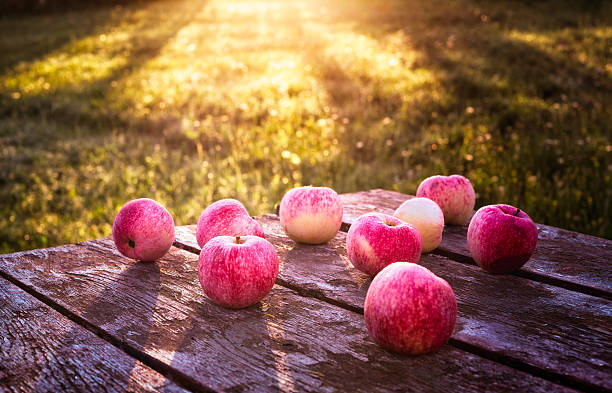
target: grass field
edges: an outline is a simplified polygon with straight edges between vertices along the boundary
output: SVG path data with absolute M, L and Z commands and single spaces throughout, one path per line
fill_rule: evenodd
M 0 26 L 0 252 L 44 247 L 109 235 L 115 213 L 127 200 L 146 196 L 158 200 L 170 210 L 178 225 L 194 223 L 203 209 L 216 198 L 233 197 L 243 201 L 252 215 L 271 212 L 286 190 L 297 185 L 332 185 L 339 193 L 380 187 L 414 194 L 421 179 L 434 174 L 462 173 L 471 179 L 478 194 L 477 206 L 501 201 L 519 206 L 539 222 L 612 238 L 612 5 L 603 1 L 314 1 L 229 1 L 177 0 L 57 13 L 3 17 Z

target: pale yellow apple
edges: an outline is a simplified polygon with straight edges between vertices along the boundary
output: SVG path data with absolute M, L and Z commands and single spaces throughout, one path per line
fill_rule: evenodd
M 441 242 L 444 225 L 444 216 L 443 212 L 437 203 L 430 199 L 418 197 L 410 199 L 401 204 L 399 208 L 394 212 L 394 216 L 414 226 L 420 232 L 422 239 L 422 253 L 430 252 L 439 246 Z

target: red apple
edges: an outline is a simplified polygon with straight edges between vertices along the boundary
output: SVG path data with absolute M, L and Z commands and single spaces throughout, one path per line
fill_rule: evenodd
M 395 217 L 379 213 L 369 213 L 359 217 L 351 226 L 347 235 L 346 242 L 347 254 L 352 264 L 358 269 L 370 275 L 374 276 L 385 267 L 391 263 L 400 261 L 418 263 L 421 254 L 422 246 L 421 236 L 415 227 Z
M 203 211 L 197 223 L 196 232 L 196 238 L 199 246 L 202 247 L 211 239 L 218 236 L 239 236 L 254 235 L 264 238 L 264 233 L 260 224 L 251 217 L 242 203 L 234 199 L 222 199 L 211 204 Z
M 467 235 L 467 242 L 470 253 L 477 264 L 490 273 L 504 274 L 517 270 L 529 260 L 535 249 L 538 237 L 538 232 L 534 223 L 526 213 L 510 205 L 500 204 L 485 206 L 477 210 L 470 223 Z
M 475 205 L 475 192 L 473 187 L 469 180 L 461 175 L 443 176 L 438 175 L 427 178 L 420 184 L 417 190 L 416 196 L 428 198 L 437 203 L 443 211 L 445 223 L 455 225 L 465 225 L 469 219 Z
M 202 249 L 198 262 L 198 276 L 203 289 L 207 296 L 215 303 L 228 308 L 244 308 L 256 303 L 268 294 L 273 286 L 279 271 L 279 260 L 274 246 L 266 240 L 257 236 L 248 235 L 246 236 L 219 236 L 208 241 Z
M 343 210 L 342 204 L 338 195 L 335 191 L 327 187 L 315 187 L 308 186 L 291 189 L 285 194 L 281 201 L 279 214 L 281 223 L 287 235 L 296 242 L 311 244 L 320 244 L 328 242 L 336 235 L 341 225 Z
M 370 335 L 375 342 L 388 350 L 399 353 L 414 355 L 434 352 L 443 346 L 452 335 L 457 315 L 457 305 L 454 293 L 448 283 L 420 265 L 404 262 L 396 262 L 386 267 L 373 279 L 366 296 L 364 308 L 365 322 Z
M 164 207 L 155 201 L 147 198 L 143 198 L 130 201 L 123 206 L 114 219 L 112 233 L 114 242 L 118 250 L 127 257 L 144 261 L 152 261 L 160 258 L 168 252 L 173 243 L 175 234 L 173 218 Z

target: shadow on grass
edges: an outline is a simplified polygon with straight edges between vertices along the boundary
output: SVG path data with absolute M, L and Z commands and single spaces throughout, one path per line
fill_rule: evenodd
M 579 60 L 575 54 L 562 51 L 550 43 L 569 46 L 558 34 L 572 34 L 576 37 L 575 47 L 580 48 L 580 38 L 591 29 L 609 26 L 608 17 L 599 14 L 608 6 L 601 2 L 544 2 L 536 4 L 466 0 L 438 7 L 430 5 L 421 10 L 414 3 L 386 2 L 368 12 L 339 14 L 338 22 L 350 26 L 353 33 L 381 43 L 393 33 L 402 32 L 407 36 L 410 47 L 404 49 L 420 53 L 412 67 L 430 70 L 436 79 L 435 87 L 445 98 L 424 103 L 414 99 L 406 106 L 387 106 L 387 112 L 372 115 L 395 117 L 399 136 L 394 145 L 407 145 L 416 139 L 423 142 L 412 147 L 409 162 L 392 155 L 386 166 L 397 168 L 388 172 L 405 173 L 418 164 L 428 169 L 416 179 L 400 175 L 396 182 L 410 185 L 405 192 L 414 192 L 413 185 L 423 178 L 437 172 L 459 172 L 471 177 L 480 193 L 479 205 L 501 200 L 529 207 L 536 220 L 570 228 L 578 218 L 602 235 L 609 234 L 611 225 L 598 221 L 610 207 L 605 198 L 594 203 L 588 195 L 607 195 L 606 186 L 599 182 L 584 182 L 583 178 L 593 165 L 606 167 L 607 158 L 598 145 L 606 142 L 606 131 L 609 127 L 609 104 L 612 100 L 612 78 L 592 63 Z M 346 63 L 326 62 L 316 64 L 323 69 L 320 80 L 341 113 L 353 104 L 346 95 L 359 98 L 367 93 L 361 80 L 345 72 Z M 375 144 L 364 144 L 362 149 L 351 153 L 356 165 L 367 165 L 372 157 L 385 157 L 386 150 L 375 130 L 367 125 L 355 134 L 375 139 Z M 571 217 L 567 214 L 573 204 L 582 208 Z M 383 94 L 380 100 L 394 102 L 394 96 Z M 542 38 L 544 43 L 532 42 L 530 34 Z M 495 185 L 487 178 L 504 179 Z M 364 113 L 371 109 L 369 103 L 363 106 Z M 422 117 L 412 116 L 414 112 L 422 112 Z
M 3 44 L 5 51 L 0 58 L 0 74 L 4 74 L 20 63 L 28 63 L 41 58 L 71 43 L 87 36 L 95 35 L 112 28 L 121 22 L 116 17 L 114 8 L 104 7 L 92 11 L 82 12 L 70 10 L 65 11 L 62 18 L 46 15 L 21 15 L 17 18 L 6 15 L 0 18 L 0 35 L 4 37 L 14 37 Z
M 77 85 L 72 84 L 46 92 L 30 95 L 17 100 L 11 99 L 9 91 L 4 91 L 0 98 L 3 104 L 0 108 L 0 117 L 37 119 L 45 121 L 61 121 L 66 124 L 73 125 L 88 125 L 91 129 L 108 132 L 122 124 L 124 118 L 120 112 L 113 110 L 108 101 L 108 93 L 115 83 L 135 72 L 149 61 L 155 59 L 167 44 L 175 37 L 177 33 L 191 22 L 197 15 L 197 11 L 206 5 L 207 1 L 192 1 L 175 10 L 172 18 L 162 18 L 158 16 L 145 19 L 143 23 L 130 33 L 128 54 L 123 64 L 111 70 L 109 74 L 103 77 Z M 121 19 L 115 22 L 121 24 Z M 110 31 L 108 26 L 104 31 Z
M 121 5 L 128 5 L 132 3 L 144 3 L 146 0 L 4 0 L 0 5 L 0 13 L 6 17 L 9 16 L 35 15 L 51 13 L 64 13 L 76 9 L 80 10 L 85 9 L 91 10 L 97 8 Z
M 527 27 L 508 10 L 512 2 L 482 1 L 466 1 L 450 4 L 430 14 L 418 15 L 413 23 L 406 22 L 414 10 L 417 14 L 424 11 L 409 9 L 407 4 L 400 2 L 391 2 L 367 15 L 348 14 L 346 22 L 354 22 L 354 31 L 378 41 L 387 34 L 402 31 L 408 34 L 414 49 L 422 54 L 423 58 L 417 65 L 434 71 L 442 84 L 455 98 L 456 106 L 437 108 L 443 110 L 463 111 L 466 100 L 497 96 L 502 92 L 506 97 L 495 97 L 505 99 L 510 94 L 520 94 L 544 99 L 557 98 L 562 94 L 579 94 L 583 88 L 592 89 L 608 97 L 612 88 L 612 79 L 604 73 L 574 59 L 545 51 L 532 44 L 508 37 L 501 32 L 507 30 L 544 31 L 537 26 L 547 25 L 549 14 L 559 10 L 558 2 L 543 2 L 531 8 L 533 23 Z M 556 25 L 549 25 L 548 32 L 594 20 L 604 7 L 605 1 L 590 2 L 584 1 L 565 5 L 569 19 L 555 20 Z M 496 74 L 507 81 L 507 87 L 501 88 L 488 82 Z M 336 86 L 328 84 L 331 97 L 336 95 Z M 339 68 L 332 73 L 340 76 L 343 70 Z M 495 7 L 487 11 L 486 6 Z M 387 21 L 380 24 L 379 19 Z

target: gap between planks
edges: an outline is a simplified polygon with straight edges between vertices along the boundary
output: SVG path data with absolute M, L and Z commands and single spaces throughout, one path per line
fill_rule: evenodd
M 406 390 L 433 391 L 432 383 L 446 391 L 464 391 L 507 390 L 509 386 L 518 391 L 569 391 L 562 386 L 455 348 L 449 345 L 436 354 L 417 358 L 393 356 L 370 341 L 358 314 L 335 307 L 315 299 L 309 300 L 282 286 L 277 286 L 264 305 L 266 309 L 248 309 L 243 312 L 228 313 L 205 299 L 195 275 L 193 254 L 175 249 L 158 264 L 131 264 L 117 252 L 111 240 L 107 238 L 84 243 L 80 249 L 76 246 L 16 255 L 15 265 L 8 258 L 3 261 L 3 268 L 11 271 L 15 267 L 15 276 L 62 304 L 65 295 L 68 302 L 66 307 L 97 326 L 114 326 L 105 329 L 141 352 L 150 345 L 163 360 L 191 375 L 203 384 L 212 386 L 208 378 L 221 385 L 215 389 L 227 391 L 254 391 L 269 390 L 276 391 L 282 381 L 299 381 L 314 391 L 335 389 L 353 391 L 363 391 L 363 385 L 348 377 L 356 370 L 372 370 L 375 377 L 372 383 L 385 391 Z M 152 325 L 149 318 L 138 323 L 140 314 L 148 315 L 157 309 L 157 299 L 173 310 L 177 305 L 184 304 L 192 318 L 180 324 L 203 339 L 198 340 L 184 332 L 178 336 L 169 336 L 167 341 L 154 341 L 146 345 L 125 338 L 132 333 L 121 330 L 130 326 L 140 333 L 152 332 L 151 327 L 156 324 L 156 340 L 174 332 L 180 326 L 167 324 L 177 320 L 177 315 L 163 316 Z M 279 328 L 287 331 L 287 337 L 265 331 L 264 347 L 280 349 L 284 353 L 304 353 L 306 360 L 294 357 L 292 361 L 283 362 L 282 371 L 276 366 L 266 373 L 261 365 L 278 364 L 276 351 L 262 351 L 261 343 L 252 344 L 252 326 L 243 324 L 248 321 L 258 320 L 270 306 L 271 318 L 281 317 Z M 123 295 L 115 293 L 120 287 L 137 297 L 155 301 L 136 302 L 133 307 L 122 307 Z M 135 317 L 135 324 L 115 323 L 116 310 L 126 310 L 126 316 Z M 248 367 L 230 376 L 219 378 L 217 371 L 228 370 L 226 365 Z M 105 313 L 92 307 L 89 297 L 98 298 L 104 294 Z M 253 383 L 265 383 L 268 388 L 254 390 L 242 383 L 244 377 Z M 96 290 L 96 280 L 73 280 L 72 274 L 101 280 L 102 292 Z M 202 357 L 203 352 L 220 362 L 210 369 Z M 228 336 L 210 327 L 225 328 L 228 323 L 238 327 L 237 332 L 230 328 Z M 180 346 L 184 356 L 169 358 L 163 354 L 168 350 L 175 352 Z M 50 257 L 63 263 L 45 270 L 45 262 Z M 252 357 L 259 353 L 265 356 L 257 359 L 255 366 L 251 367 Z M 321 334 L 337 338 L 332 343 L 321 338 Z M 210 324 L 200 328 L 202 314 Z M 338 364 L 347 365 L 346 369 L 335 369 Z M 216 347 L 211 339 L 222 339 Z M 295 304 L 297 309 L 289 310 L 288 304 Z M 118 286 L 108 287 L 109 282 L 117 282 Z M 245 351 L 248 357 L 234 356 Z M 142 285 L 135 283 L 132 279 L 142 280 Z M 157 281 L 156 289 L 148 290 Z M 300 342 L 313 344 L 301 347 Z M 411 389 L 413 383 L 421 389 Z M 176 283 L 186 284 L 177 289 Z M 37 274 L 42 263 L 42 274 Z M 96 317 L 90 318 L 94 309 Z M 333 323 L 320 325 L 328 320 Z M 86 295 L 84 301 L 79 293 Z M 326 370 L 325 375 L 317 370 Z M 134 275 L 123 275 L 131 271 Z M 106 293 L 111 287 L 114 292 Z M 186 296 L 183 289 L 189 289 Z
M 107 332 L 88 322 L 77 314 L 70 311 L 58 303 L 6 273 L 0 270 L 0 275 L 23 290 L 78 324 L 165 376 L 185 388 L 192 390 L 214 391 L 198 382 L 189 376 L 175 369 L 155 358 L 130 346 Z M 511 358 L 507 358 L 468 343 L 451 338 L 449 343 L 457 348 L 496 362 L 539 377 L 574 388 L 589 390 L 598 389 L 603 392 L 602 387 L 587 385 L 569 379 L 564 376 L 541 369 Z M 296 292 L 301 296 L 314 298 L 355 313 L 363 314 L 363 309 L 328 297 L 318 291 L 299 287 L 281 279 L 277 281 L 278 284 Z M 193 253 L 199 254 L 199 250 L 193 247 L 177 243 L 179 247 Z
M 100 337 L 114 346 L 140 361 L 181 386 L 190 390 L 207 391 L 214 391 L 191 377 L 175 369 L 152 356 L 138 350 L 102 329 L 94 325 L 50 298 L 40 293 L 33 288 L 23 283 L 4 271 L 0 270 L 0 276 L 12 283 L 53 309 L 59 312 L 64 316 Z M 451 338 L 449 344 L 459 349 L 533 375 L 574 388 L 589 390 L 608 391 L 599 386 L 592 386 L 581 383 L 577 384 L 561 375 L 549 372 L 514 359 L 501 356 L 496 353 L 485 350 L 475 345 Z M 363 309 L 328 297 L 318 291 L 301 287 L 280 279 L 276 282 L 282 286 L 294 291 L 301 296 L 314 298 L 358 314 L 363 314 Z M 192 253 L 198 254 L 199 250 L 191 246 L 175 242 L 175 246 Z M 343 223 L 343 229 L 347 230 L 349 226 Z M 474 263 L 466 262 L 473 265 Z
M 507 274 L 562 288 L 572 291 L 609 300 L 612 300 L 612 293 L 602 289 L 564 280 L 533 271 L 519 270 Z M 445 257 L 456 262 L 474 266 L 479 266 L 471 257 L 445 249 L 436 248 L 430 253 Z M 198 254 L 200 250 L 189 245 L 176 243 L 175 246 Z M 339 230 L 345 233 L 349 231 L 351 224 L 347 222 L 343 221 Z M 278 207 L 275 214 L 278 216 Z
M 62 315 L 73 322 L 84 328 L 145 365 L 149 367 L 183 388 L 192 391 L 211 393 L 217 393 L 217 391 L 201 384 L 189 375 L 183 373 L 167 364 L 144 352 L 136 349 L 100 328 L 92 324 L 79 315 L 69 310 L 49 297 L 42 294 L 31 287 L 21 282 L 11 275 L 0 269 L 0 276 Z M 82 246 L 77 243 L 76 246 Z
M 592 384 L 567 375 L 544 369 L 535 365 L 529 364 L 519 359 L 497 353 L 494 351 L 483 348 L 468 342 L 451 337 L 448 344 L 456 348 L 495 362 L 552 382 L 571 388 L 579 390 L 597 392 L 610 392 L 604 387 Z M 352 312 L 363 315 L 364 311 L 363 307 L 359 307 L 344 301 L 332 298 L 319 289 L 313 289 L 305 288 L 287 281 L 279 277 L 276 281 L 276 284 L 295 291 L 299 296 L 313 298 Z M 197 255 L 199 255 L 201 250 L 188 242 L 183 242 L 175 239 L 174 246 Z M 454 260 L 450 259 L 454 262 L 460 262 Z
M 415 196 L 381 189 L 344 194 L 340 194 L 343 204 L 352 212 L 347 214 L 346 209 L 340 230 L 347 233 L 352 221 L 359 215 L 374 211 L 382 213 L 391 214 L 404 201 Z M 557 277 L 551 274 L 528 266 L 510 274 L 511 275 L 585 294 L 612 301 L 612 291 L 599 284 L 590 285 L 583 282 L 585 278 L 574 280 L 570 277 Z M 453 226 L 445 226 L 444 236 L 450 238 L 450 245 L 443 239 L 440 246 L 431 253 L 433 254 L 443 256 L 449 259 L 466 264 L 478 266 L 463 245 L 457 245 L 458 237 L 465 239 L 467 227 Z M 587 239 L 591 238 L 600 241 L 601 239 L 557 228 L 536 224 L 539 232 L 560 232 L 565 234 L 574 235 Z M 539 244 L 531 259 L 538 261 Z M 544 244 L 552 239 L 540 239 Z M 545 246 L 544 250 L 553 251 Z M 455 250 L 450 246 L 455 246 Z
M 508 274 L 511 275 L 554 286 L 580 293 L 601 298 L 608 300 L 612 300 L 612 293 L 606 291 L 601 289 L 587 286 L 577 283 L 567 281 L 532 271 L 519 270 Z M 476 262 L 470 257 L 447 250 L 434 249 L 431 253 L 437 255 L 445 257 L 456 262 L 474 266 L 478 266 Z M 350 227 L 350 224 L 346 224 L 347 229 L 342 231 L 347 232 Z
M 29 294 L 8 280 L 0 277 L 0 339 L 0 380 L 0 391 L 15 392 L 43 391 L 47 392 L 60 391 L 78 392 L 83 391 L 93 391 L 122 393 L 128 391 L 149 392 L 184 393 L 189 391 L 177 385 L 169 379 L 83 327 Z

